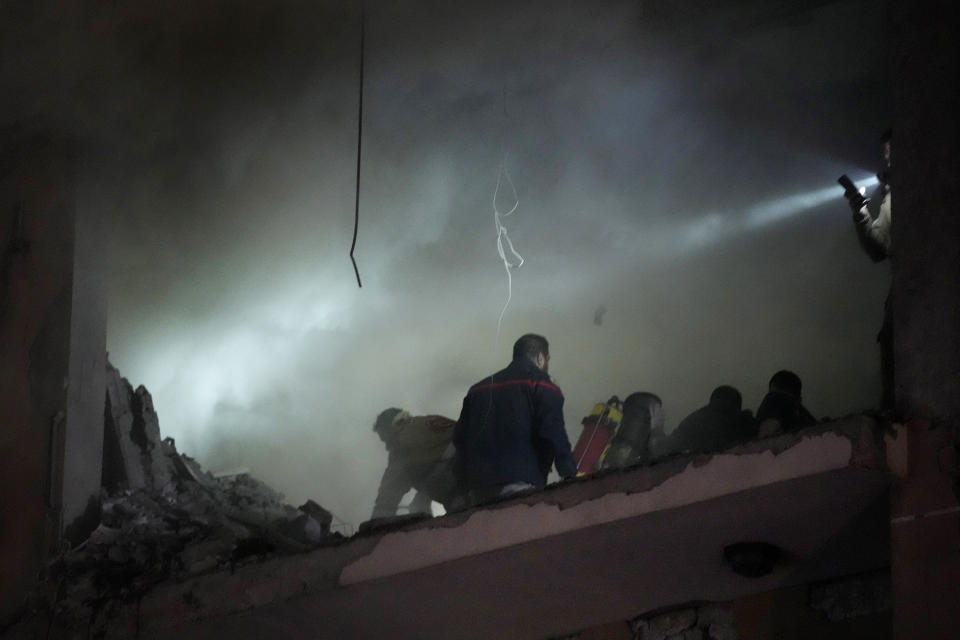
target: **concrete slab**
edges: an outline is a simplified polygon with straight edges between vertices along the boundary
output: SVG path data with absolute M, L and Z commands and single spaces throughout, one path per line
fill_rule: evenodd
M 387 635 L 393 638 L 543 638 L 630 617 L 650 610 L 694 600 L 720 600 L 889 566 L 887 474 L 881 441 L 869 419 L 857 418 L 738 448 L 729 454 L 676 458 L 654 465 L 560 485 L 541 493 L 368 536 L 358 536 L 339 546 L 241 568 L 232 574 L 214 574 L 152 591 L 112 622 L 108 634 L 118 637 L 134 627 L 142 637 L 187 639 L 212 637 L 363 638 Z M 783 549 L 786 557 L 768 576 L 750 579 L 735 575 L 723 561 L 723 546 L 740 541 L 765 541 Z

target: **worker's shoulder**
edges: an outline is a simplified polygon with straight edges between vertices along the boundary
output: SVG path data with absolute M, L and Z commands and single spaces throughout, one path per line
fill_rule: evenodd
M 562 397 L 563 393 L 556 381 L 551 378 L 548 374 L 538 369 L 534 369 L 530 374 L 529 381 L 532 387 L 536 390 L 542 390 L 549 394 L 556 394 Z
M 505 371 L 511 379 L 521 380 L 533 386 L 559 390 L 559 385 L 545 372 L 528 359 L 516 359 Z
M 499 381 L 502 381 L 508 378 L 509 367 L 486 376 L 470 386 L 470 392 L 482 387 L 487 387 Z
M 482 379 L 470 387 L 468 395 L 480 392 L 489 391 L 498 392 L 510 390 L 544 388 L 560 392 L 559 386 L 545 373 L 528 361 L 516 359 L 507 367 Z

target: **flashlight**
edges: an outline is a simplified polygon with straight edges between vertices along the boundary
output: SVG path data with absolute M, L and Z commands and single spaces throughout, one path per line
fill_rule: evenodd
M 837 181 L 844 189 L 844 195 L 858 211 L 870 201 L 864 196 L 865 190 L 858 190 L 856 186 L 848 176 L 845 174 L 839 177 Z

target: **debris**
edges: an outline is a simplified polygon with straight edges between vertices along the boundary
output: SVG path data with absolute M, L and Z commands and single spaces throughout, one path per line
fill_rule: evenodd
M 142 386 L 134 390 L 128 381 L 120 376 L 119 371 L 108 363 L 106 381 L 106 397 L 102 486 L 108 490 L 141 488 L 162 491 L 177 473 L 169 453 L 173 446 L 161 441 L 158 420 L 150 393 Z
M 838 621 L 890 611 L 892 606 L 892 593 L 890 573 L 884 572 L 860 575 L 835 581 L 811 585 L 809 591 L 809 606 L 813 609 L 823 612 L 830 621 Z
M 634 634 L 634 640 L 739 640 L 740 637 L 736 629 L 735 620 L 729 603 L 707 603 L 697 608 L 683 608 L 665 612 L 641 616 L 630 621 L 631 628 Z
M 116 599 L 134 598 L 157 583 L 169 579 L 180 579 L 237 565 L 270 554 L 303 552 L 342 538 L 330 532 L 332 514 L 310 499 L 299 509 L 284 503 L 282 495 L 245 471 L 217 478 L 202 469 L 198 461 L 177 452 L 173 438 L 161 439 L 158 421 L 149 392 L 143 386 L 135 389 L 108 363 L 105 420 L 104 469 L 100 505 L 100 523 L 85 542 L 53 559 L 46 571 L 46 580 L 34 600 L 47 605 L 64 624 L 87 625 L 110 614 L 104 607 Z

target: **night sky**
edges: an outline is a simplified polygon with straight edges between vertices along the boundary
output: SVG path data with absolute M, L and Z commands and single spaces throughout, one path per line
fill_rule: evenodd
M 309 496 L 355 526 L 368 517 L 387 453 L 371 428 L 376 413 L 389 406 L 456 417 L 467 387 L 508 362 L 512 343 L 522 332 L 542 332 L 551 341 L 551 372 L 566 394 L 566 421 L 572 441 L 592 403 L 643 389 L 662 396 L 669 430 L 725 382 L 741 389 L 747 407 L 756 408 L 772 372 L 785 367 L 801 374 L 806 405 L 817 417 L 836 417 L 871 407 L 879 398 L 878 331 L 890 272 L 861 253 L 836 176 L 866 179 L 878 168 L 879 136 L 890 123 L 882 17 L 873 1 L 721 1 L 368 2 L 359 230 L 355 254 L 364 286 L 358 289 L 348 254 L 354 225 L 360 35 L 360 4 L 347 2 L 258 2 L 122 3 L 89 0 L 57 3 L 3 2 L 0 6 L 0 126 L 23 123 L 68 135 L 82 150 L 80 205 L 100 208 L 108 218 L 110 359 L 132 383 L 152 391 L 163 433 L 212 471 L 246 466 L 297 504 Z M 509 172 L 520 204 L 504 222 L 525 264 L 513 271 L 512 297 L 497 336 L 498 319 L 509 294 L 506 270 L 497 254 L 493 201 L 501 166 Z M 506 184 L 496 202 L 504 212 L 514 204 Z

